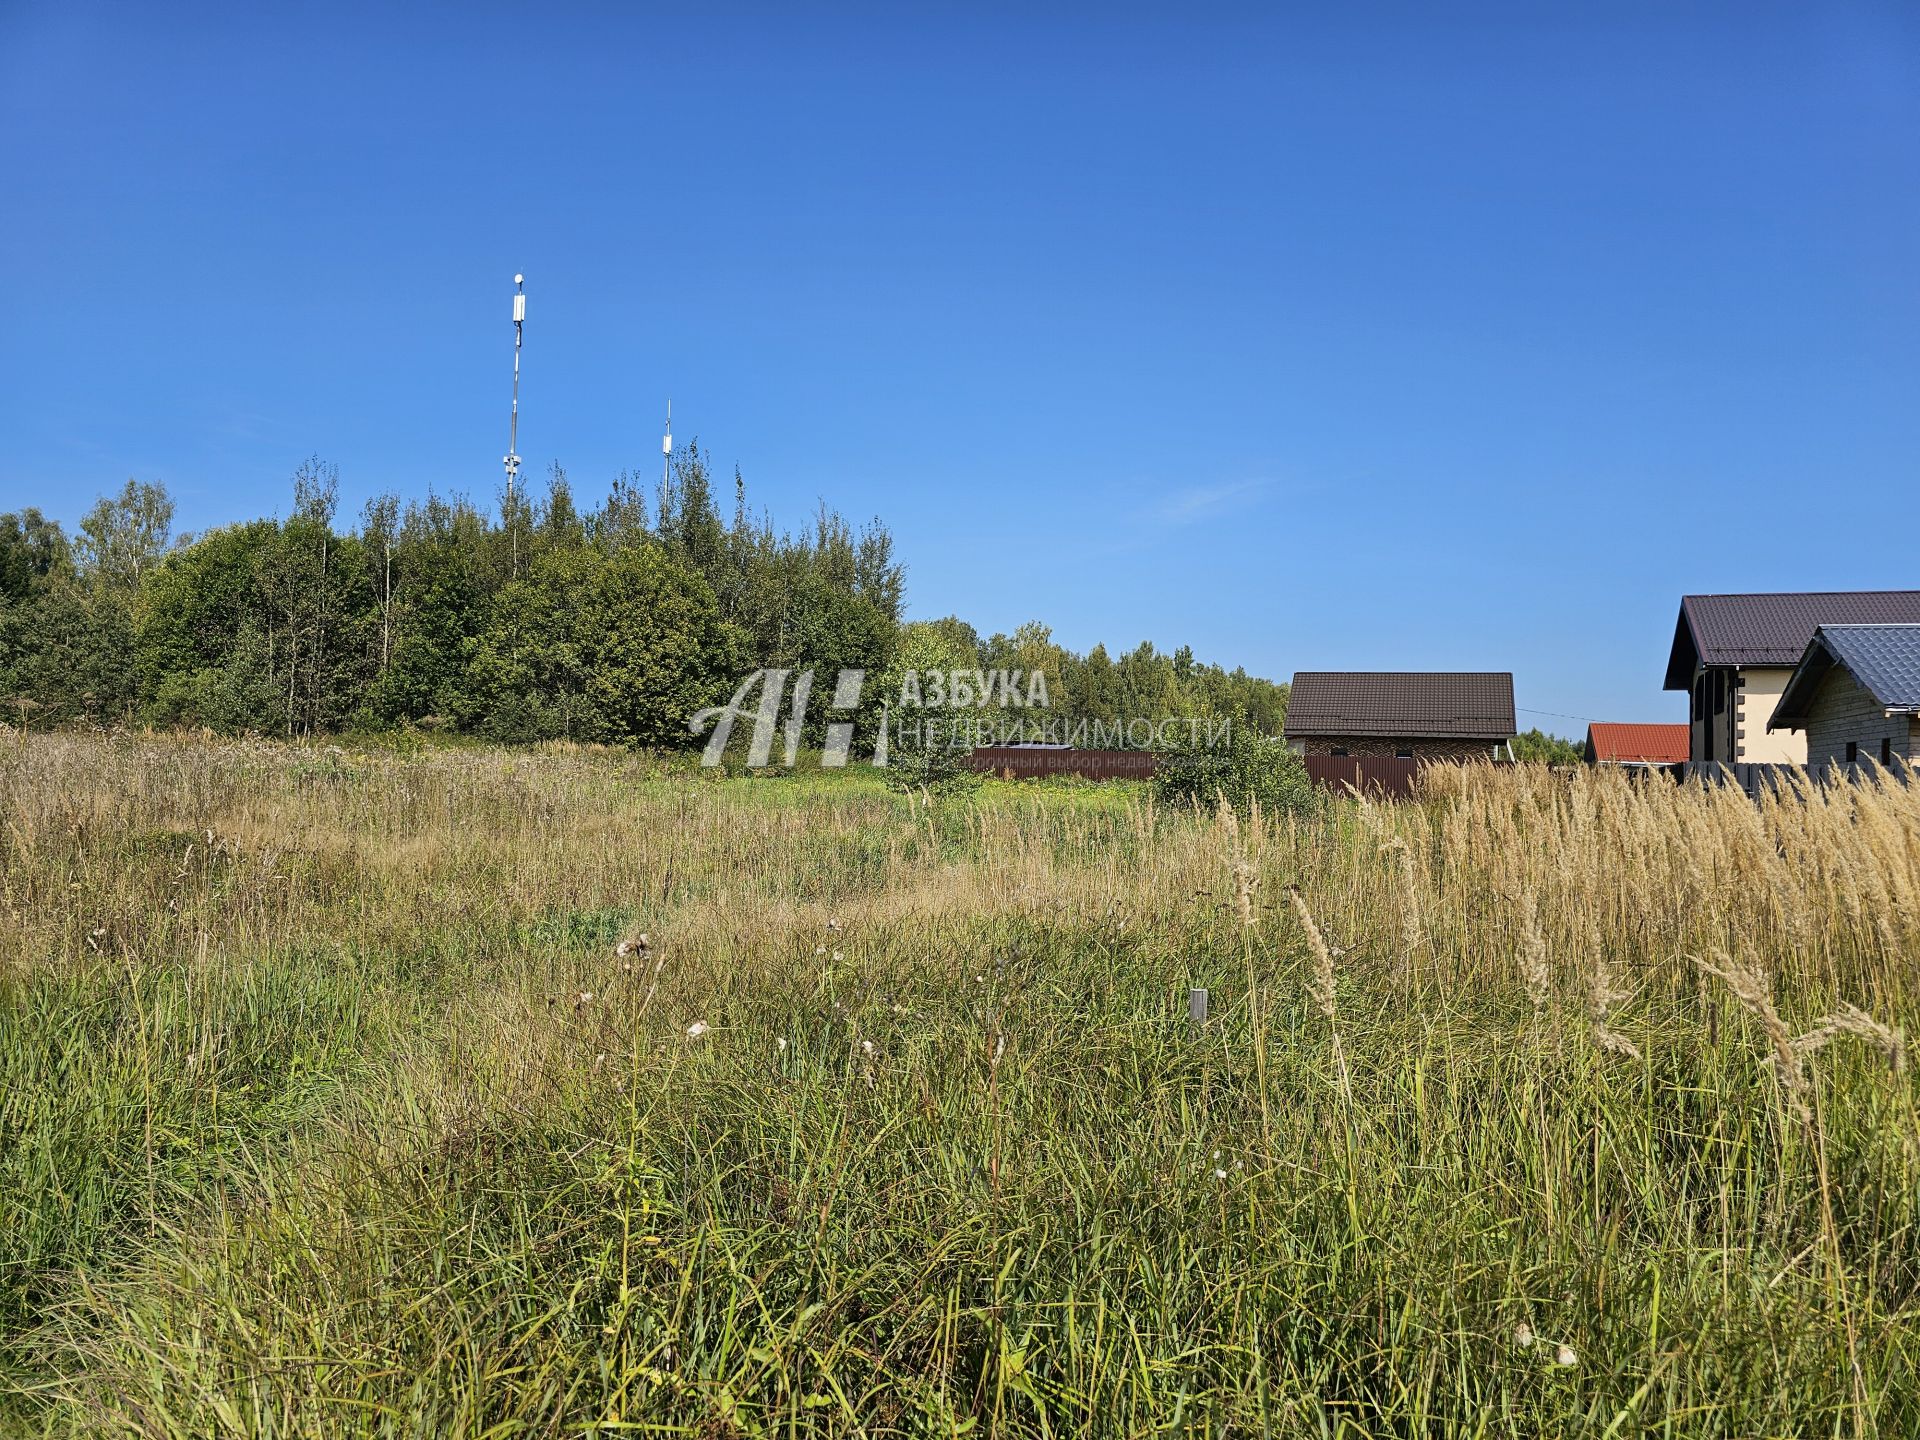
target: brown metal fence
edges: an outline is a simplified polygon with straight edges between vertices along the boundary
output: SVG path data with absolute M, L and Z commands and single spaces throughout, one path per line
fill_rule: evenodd
M 1155 757 L 1151 752 L 1010 746 L 976 748 L 961 763 L 971 770 L 1013 779 L 1071 775 L 1091 780 L 1150 779 L 1155 772 Z M 1374 798 L 1412 798 L 1417 774 L 1428 765 L 1454 762 L 1430 759 L 1406 759 L 1388 756 L 1335 756 L 1313 755 L 1302 757 L 1309 777 L 1317 785 L 1342 795 L 1356 791 Z
M 1308 755 L 1303 758 L 1308 775 L 1316 785 L 1343 794 L 1356 790 L 1365 795 L 1389 798 L 1409 798 L 1413 795 L 1415 777 L 1426 764 L 1439 762 L 1383 756 L 1344 756 Z
M 1093 780 L 1128 779 L 1144 780 L 1153 777 L 1156 757 L 1147 751 L 1102 750 L 1008 746 L 975 748 L 962 762 L 969 769 L 1008 778 L 1018 779 L 1068 775 Z

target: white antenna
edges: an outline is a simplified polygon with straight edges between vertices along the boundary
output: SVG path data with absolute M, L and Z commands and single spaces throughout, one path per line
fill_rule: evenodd
M 513 384 L 509 450 L 503 461 L 506 474 L 506 493 L 509 525 L 513 531 L 513 571 L 517 578 L 517 527 L 512 516 L 515 481 L 522 461 L 517 452 L 518 389 L 523 326 L 526 308 L 523 273 L 514 275 L 516 292 L 513 298 L 513 319 L 515 334 Z
M 667 404 L 667 412 L 663 436 L 663 469 L 662 492 L 664 496 L 669 477 L 670 459 L 673 446 L 671 428 L 671 402 L 670 397 Z
M 526 310 L 526 298 L 524 294 L 524 276 L 516 273 L 514 280 L 516 291 L 513 301 L 513 320 L 515 332 L 513 386 L 509 452 L 504 458 L 508 495 L 511 499 L 521 459 L 517 453 L 518 390 L 523 326 Z

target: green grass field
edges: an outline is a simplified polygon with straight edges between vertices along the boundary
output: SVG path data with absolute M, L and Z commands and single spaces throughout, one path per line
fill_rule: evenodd
M 609 753 L 347 750 L 166 739 L 11 738 L 0 754 L 0 1428 L 31 1435 L 766 1435 L 1801 1436 L 1919 1432 L 1920 1130 L 1906 1048 L 1920 947 L 1920 791 L 1871 788 L 1773 803 L 1535 771 L 1451 773 L 1414 806 L 1337 805 L 1309 822 L 1166 812 L 1129 787 L 1003 785 L 917 802 L 862 774 L 716 779 L 680 765 Z M 1189 987 L 1211 991 L 1208 1021 L 1187 1020 Z

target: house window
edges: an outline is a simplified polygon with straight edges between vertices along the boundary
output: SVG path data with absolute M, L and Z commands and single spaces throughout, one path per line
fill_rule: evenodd
M 1349 753 L 1346 747 L 1339 746 L 1331 747 L 1330 754 L 1337 757 L 1345 757 Z
M 1890 768 L 1892 763 L 1892 742 L 1891 737 L 1883 737 L 1881 742 L 1880 763 L 1883 767 Z
M 1410 760 L 1415 757 L 1412 748 L 1402 748 L 1396 750 L 1395 754 L 1396 758 Z
M 1858 746 L 1856 741 L 1847 741 L 1845 747 L 1845 761 L 1849 764 L 1856 763 L 1858 756 Z

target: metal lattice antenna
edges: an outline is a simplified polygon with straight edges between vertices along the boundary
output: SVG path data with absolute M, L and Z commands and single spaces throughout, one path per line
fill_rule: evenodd
M 509 450 L 503 461 L 505 467 L 508 501 L 512 500 L 521 459 L 517 453 L 518 390 L 520 370 L 520 355 L 526 306 L 523 274 L 515 274 L 516 291 L 513 301 L 513 319 L 515 334 L 513 384 Z

